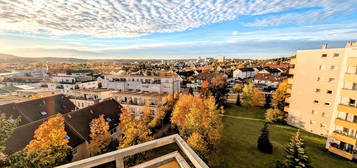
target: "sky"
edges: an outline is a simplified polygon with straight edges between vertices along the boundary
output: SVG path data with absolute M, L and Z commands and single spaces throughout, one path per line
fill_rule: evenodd
M 323 43 L 328 43 L 330 47 L 343 47 L 347 41 L 357 40 L 357 0 L 0 0 L 0 53 L 9 54 L 26 57 L 66 57 L 100 59 L 114 58 L 123 59 L 169 59 L 225 56 L 229 58 L 248 58 L 261 59 L 295 55 L 295 50 L 320 48 Z

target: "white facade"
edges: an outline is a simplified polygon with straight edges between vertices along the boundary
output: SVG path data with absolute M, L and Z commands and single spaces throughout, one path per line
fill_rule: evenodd
M 182 79 L 179 75 L 173 75 L 168 77 L 154 76 L 132 76 L 110 75 L 106 75 L 104 80 L 103 83 L 103 88 L 112 89 L 114 89 L 120 91 L 125 91 L 146 92 L 150 93 L 169 94 L 173 94 L 176 92 L 180 92 L 181 90 L 181 86 L 180 86 Z
M 256 73 L 257 74 L 256 70 L 252 69 L 254 68 L 249 68 L 249 70 L 245 68 L 239 68 L 241 69 L 237 69 L 233 71 L 233 78 L 237 79 L 241 78 L 239 79 L 242 79 L 248 78 L 255 77 Z
M 52 82 L 50 83 L 48 83 L 48 88 L 51 90 L 55 90 L 63 94 L 71 94 L 73 90 L 84 89 L 97 89 L 98 87 L 99 82 L 94 80 L 92 76 L 89 76 L 85 74 L 73 74 L 69 75 L 61 73 L 54 76 L 52 78 Z

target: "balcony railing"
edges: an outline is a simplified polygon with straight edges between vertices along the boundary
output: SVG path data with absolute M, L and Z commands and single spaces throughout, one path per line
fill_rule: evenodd
M 357 82 L 357 73 L 346 73 L 344 76 L 344 81 L 349 82 Z
M 345 132 L 339 131 L 335 131 L 329 136 L 331 137 L 338 140 L 352 145 L 356 145 L 357 141 L 357 140 L 356 136 L 350 135 Z
M 57 167 L 60 168 L 74 168 L 93 167 L 101 165 L 107 163 L 115 161 L 116 167 L 120 168 L 124 168 L 124 158 L 130 156 L 143 152 L 164 146 L 169 144 L 176 143 L 181 150 L 193 165 L 197 168 L 209 168 L 206 164 L 189 146 L 178 134 L 173 135 L 158 139 L 147 142 L 129 147 L 115 151 L 96 156 Z M 189 167 L 187 163 L 179 153 L 171 153 L 172 158 L 174 157 L 176 162 L 183 168 Z M 161 157 L 163 159 L 154 159 L 150 161 L 146 162 L 148 166 L 138 166 L 141 167 L 150 167 L 150 165 L 160 165 L 160 163 L 165 164 L 167 163 L 163 157 L 168 158 L 168 156 L 166 155 Z
M 348 121 L 344 119 L 340 118 L 336 118 L 335 121 L 335 125 L 343 126 L 343 127 L 355 130 L 357 130 L 357 123 L 355 122 Z
M 343 97 L 357 99 L 357 90 L 351 89 L 345 89 L 347 88 L 341 90 L 341 96 Z
M 349 113 L 355 115 L 357 115 L 357 106 L 353 105 L 348 105 L 340 104 L 339 106 L 338 104 L 337 110 L 343 112 Z
M 328 150 L 331 152 L 343 157 L 347 159 L 351 160 L 353 159 L 355 154 L 353 154 L 351 153 L 338 148 L 331 145 Z

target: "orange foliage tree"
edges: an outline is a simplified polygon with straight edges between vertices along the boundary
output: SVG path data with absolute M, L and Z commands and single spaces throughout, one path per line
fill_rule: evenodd
M 65 130 L 64 118 L 60 113 L 42 124 L 39 127 L 35 132 L 33 140 L 25 147 L 25 151 L 29 153 L 36 153 L 37 158 L 33 158 L 42 166 L 47 166 L 52 167 L 50 166 L 59 165 L 71 159 L 67 158 L 70 156 L 71 148 L 68 144 L 69 140 L 67 134 Z
M 88 148 L 89 152 L 95 155 L 100 154 L 106 152 L 107 148 L 111 141 L 111 139 L 109 131 L 109 126 L 108 122 L 105 121 L 104 116 L 105 115 L 101 115 L 97 118 L 92 120 L 90 124 L 90 136 L 91 140 L 90 140 Z

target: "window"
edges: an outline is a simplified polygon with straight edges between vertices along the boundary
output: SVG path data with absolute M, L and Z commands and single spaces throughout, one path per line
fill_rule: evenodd
M 320 81 L 320 77 L 317 77 L 317 81 Z
M 327 90 L 327 94 L 332 94 L 332 90 Z
M 320 102 L 318 100 L 314 100 L 314 103 L 317 104 Z
M 67 134 L 65 137 L 66 140 L 70 140 L 70 138 Z
M 111 136 L 112 135 L 117 132 L 117 129 L 115 128 L 111 130 L 110 131 Z
M 337 66 L 332 65 L 330 68 L 330 70 L 336 70 L 337 68 Z
M 319 69 L 321 70 L 325 70 L 326 68 L 326 66 L 324 65 L 320 65 Z
M 320 125 L 321 128 L 326 128 L 326 124 L 322 123 Z
M 352 90 L 357 90 L 357 83 L 353 83 L 352 88 Z
M 339 57 L 339 53 L 334 53 L 334 57 Z
M 107 122 L 111 122 L 113 120 L 109 117 L 105 117 L 105 119 Z
M 312 110 L 311 113 L 313 116 L 315 114 L 315 110 Z
M 321 58 L 322 57 L 327 57 L 327 54 L 322 54 Z
M 326 113 L 324 112 L 322 112 L 321 116 L 324 117 L 326 116 Z
M 316 121 L 310 120 L 310 124 L 314 124 L 315 122 Z
M 335 78 L 329 78 L 328 82 L 331 82 L 335 80 Z
M 316 88 L 315 91 L 316 92 L 320 92 L 320 89 Z
M 47 115 L 47 112 L 43 111 L 39 113 L 43 116 Z
M 330 105 L 330 102 L 325 102 L 324 105 Z

